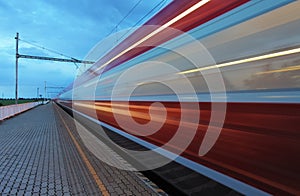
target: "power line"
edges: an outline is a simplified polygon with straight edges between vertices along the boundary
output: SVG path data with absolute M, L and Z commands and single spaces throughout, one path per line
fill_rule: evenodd
M 137 25 L 147 17 L 149 17 L 147 16 L 151 14 L 151 12 L 153 12 L 159 5 L 160 7 L 159 6 L 158 10 L 162 8 L 167 1 L 168 0 L 164 0 L 160 1 L 157 5 L 156 3 L 156 6 L 154 7 L 145 15 L 137 22 L 135 24 L 133 27 L 137 26 Z
M 157 4 L 145 15 L 132 26 L 135 27 L 142 21 L 151 14 L 154 10 L 158 9 L 158 10 L 162 8 L 167 1 L 168 0 L 163 0 L 161 1 Z M 123 37 L 127 35 L 130 30 L 131 29 L 127 30 L 127 32 L 122 35 L 121 38 L 118 39 L 122 40 Z
M 119 22 L 112 30 L 107 36 L 111 35 L 114 31 L 116 29 L 117 29 L 118 26 L 131 14 L 136 7 L 140 4 L 142 0 L 139 0 L 129 11 Z
M 66 62 L 70 62 L 74 63 L 77 69 L 78 69 L 79 66 L 75 63 L 93 64 L 95 63 L 92 61 L 87 61 L 79 60 L 67 55 L 61 53 L 54 50 L 50 49 L 47 48 L 31 42 L 30 41 L 22 40 L 17 36 L 16 38 L 17 42 L 20 41 L 24 42 L 35 47 L 60 55 L 69 59 L 56 58 L 52 57 L 35 56 L 31 55 L 25 55 L 19 54 L 17 51 L 16 55 L 16 59 L 21 58 L 33 59 L 44 60 L 55 61 Z
M 72 59 L 74 59 L 73 57 L 66 55 L 54 50 L 50 49 L 34 43 L 29 41 L 24 40 L 19 38 L 19 40 L 33 46 L 41 49 L 46 50 L 48 51 L 59 55 L 65 57 Z

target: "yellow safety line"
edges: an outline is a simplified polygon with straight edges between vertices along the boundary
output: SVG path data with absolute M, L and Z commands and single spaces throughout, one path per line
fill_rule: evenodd
M 93 167 L 85 154 L 79 144 L 76 140 L 74 136 L 68 127 L 66 123 L 63 119 L 58 109 L 56 109 L 65 127 L 74 143 L 79 153 L 86 165 L 89 171 L 92 175 L 98 186 L 103 196 L 108 196 L 110 195 L 100 178 L 98 176 L 94 168 Z

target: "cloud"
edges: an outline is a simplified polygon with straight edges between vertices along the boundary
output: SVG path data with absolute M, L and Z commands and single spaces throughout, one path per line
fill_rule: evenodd
M 131 1 L 118 0 L 114 1 L 108 0 L 77 0 L 73 1 L 65 0 L 53 0 L 49 1 L 43 0 L 29 0 L 25 1 L 13 0 L 8 1 L 0 0 L 0 85 L 0 92 L 5 90 L 5 96 L 14 96 L 14 92 L 15 64 L 15 36 L 16 32 L 20 32 L 20 38 L 73 57 L 79 59 L 83 59 L 92 47 L 109 34 L 115 26 L 139 0 Z M 43 85 L 44 81 L 58 85 L 66 86 L 71 83 L 76 73 L 75 66 L 71 63 L 64 63 L 23 59 L 19 59 L 20 91 L 27 96 L 32 94 L 20 89 L 27 89 L 31 86 L 35 88 Z M 118 30 L 125 28 L 131 27 L 160 1 L 142 1 L 128 17 L 118 28 Z M 40 56 L 63 57 L 45 50 L 41 50 L 26 43 L 20 41 L 19 50 L 19 54 L 38 55 Z

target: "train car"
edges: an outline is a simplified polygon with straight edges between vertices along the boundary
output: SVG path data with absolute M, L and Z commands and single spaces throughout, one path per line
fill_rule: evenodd
M 88 68 L 67 88 L 56 99 L 57 103 L 93 120 L 99 124 L 169 158 L 176 154 L 175 161 L 244 194 L 285 194 L 300 195 L 300 189 L 300 63 L 300 2 L 291 0 L 227 0 L 174 0 L 158 13 L 101 56 L 94 65 Z

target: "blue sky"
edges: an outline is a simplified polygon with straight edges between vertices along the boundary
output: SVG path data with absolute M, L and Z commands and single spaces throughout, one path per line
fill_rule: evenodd
M 83 59 L 92 47 L 107 36 L 130 10 L 137 4 L 136 8 L 131 13 L 117 28 L 118 31 L 132 26 L 159 3 L 162 2 L 162 6 L 158 6 L 156 10 L 151 13 L 147 19 L 164 6 L 170 1 L 164 0 L 126 0 L 76 0 L 72 1 L 64 0 L 29 0 L 25 1 L 13 0 L 0 0 L 0 97 L 9 98 L 14 98 L 15 84 L 15 38 L 16 32 L 20 32 L 20 39 L 34 43 L 78 59 Z M 65 87 L 72 82 L 76 73 L 76 66 L 71 63 L 65 63 L 24 59 L 19 59 L 19 97 L 36 97 L 38 87 L 40 90 L 40 94 L 43 94 L 44 81 L 47 81 L 47 86 L 52 87 Z M 24 42 L 19 42 L 19 53 L 23 54 L 65 58 L 56 54 L 32 46 Z M 54 96 L 59 89 L 48 89 L 48 96 Z

